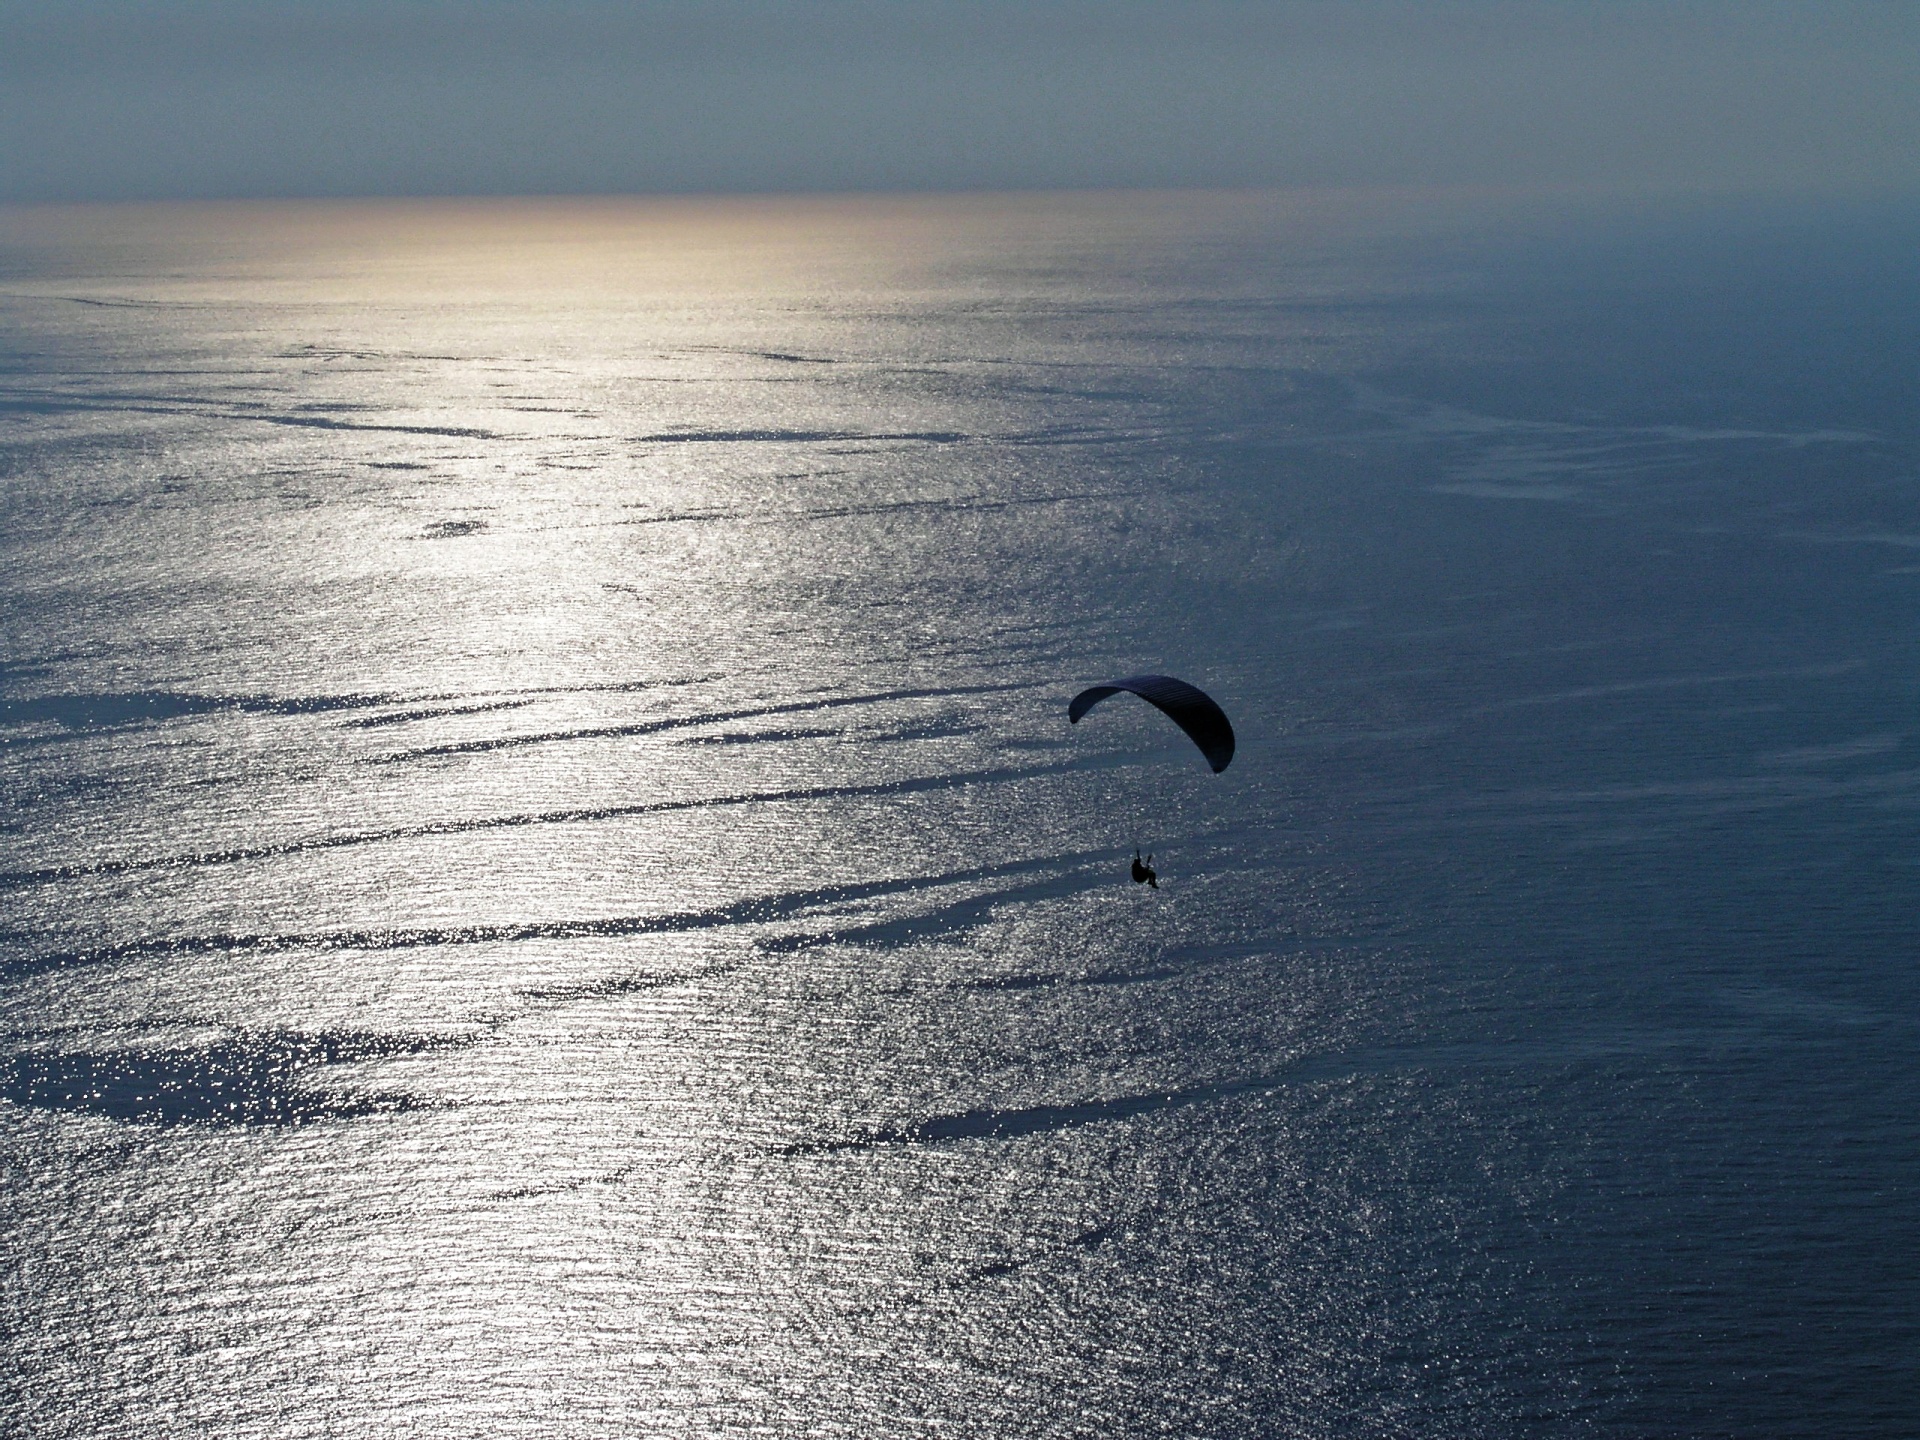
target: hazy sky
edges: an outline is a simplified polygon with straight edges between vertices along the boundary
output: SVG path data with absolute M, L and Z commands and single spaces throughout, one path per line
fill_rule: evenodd
M 0 0 L 0 200 L 150 197 L 1406 183 L 1554 183 L 1762 190 L 1914 188 L 1920 164 L 1920 3 L 1633 0 L 1299 4 L 1106 0 L 683 0 L 679 3 L 462 3 L 440 0 Z

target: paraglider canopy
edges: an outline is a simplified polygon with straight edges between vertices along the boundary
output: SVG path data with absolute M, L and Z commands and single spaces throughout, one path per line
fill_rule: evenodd
M 1198 688 L 1176 678 L 1159 675 L 1142 675 L 1116 680 L 1084 690 L 1073 698 L 1068 708 L 1069 722 L 1075 724 L 1096 705 L 1116 693 L 1128 692 L 1148 701 L 1172 719 L 1196 743 L 1216 774 L 1226 769 L 1235 752 L 1235 737 L 1229 720 L 1215 701 Z

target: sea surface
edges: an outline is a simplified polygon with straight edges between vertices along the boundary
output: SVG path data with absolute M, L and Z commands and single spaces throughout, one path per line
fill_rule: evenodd
M 44 1437 L 1504 1437 L 1915 1436 L 1920 1412 L 1920 211 L 1885 202 L 1818 206 L 1502 193 L 1270 194 L 238 205 L 0 211 L 0 1432 Z M 1124 695 L 1068 726 L 1078 688 L 1141 671 L 1202 684 L 1233 717 L 1240 752 L 1219 776 L 1161 715 Z M 1129 883 L 1134 847 L 1153 855 L 1158 890 Z

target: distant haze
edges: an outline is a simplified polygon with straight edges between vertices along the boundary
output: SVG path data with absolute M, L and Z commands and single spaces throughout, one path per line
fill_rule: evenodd
M 1920 155 L 1920 6 L 1909 4 L 1133 3 L 700 0 L 696 3 L 131 3 L 0 0 L 0 201 L 232 196 L 780 191 L 1221 185 L 1513 184 L 1769 191 L 1907 189 Z

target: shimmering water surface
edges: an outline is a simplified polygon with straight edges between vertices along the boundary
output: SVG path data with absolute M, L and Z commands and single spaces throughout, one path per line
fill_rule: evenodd
M 1920 643 L 1920 306 L 1909 216 L 1557 206 L 1498 197 L 1300 195 L 13 211 L 0 218 L 0 711 L 5 1432 L 23 1436 L 1207 1435 L 1211 1436 L 1910 1435 L 1920 1428 L 1920 919 Z M 1146 669 L 1207 685 L 1237 721 L 1240 758 L 1220 777 L 1145 706 L 1116 699 L 1071 730 L 1063 706 L 1081 684 Z M 1127 882 L 1135 843 L 1156 855 L 1158 892 Z

